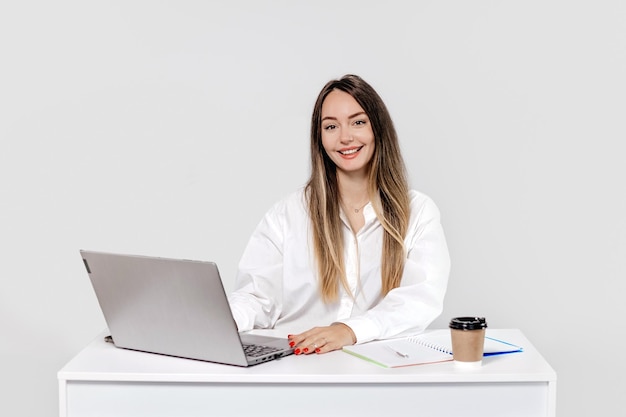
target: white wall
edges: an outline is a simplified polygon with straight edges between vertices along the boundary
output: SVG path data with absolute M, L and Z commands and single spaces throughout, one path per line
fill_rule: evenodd
M 35 0 L 0 4 L 0 370 L 0 414 L 14 416 L 57 415 L 56 372 L 103 329 L 105 324 L 77 253 L 80 248 L 218 261 L 229 289 L 240 253 L 257 221 L 274 201 L 304 183 L 308 174 L 308 135 L 310 114 L 315 97 L 326 80 L 351 72 L 365 77 L 385 99 L 397 125 L 414 187 L 431 195 L 440 207 L 453 261 L 446 309 L 435 326 L 445 326 L 450 317 L 461 314 L 484 314 L 493 328 L 521 328 L 558 372 L 558 416 L 609 415 L 621 405 L 623 361 L 596 346 L 600 338 L 608 347 L 617 342 L 626 268 L 626 212 L 624 152 L 626 101 L 626 3 L 619 1 L 310 1 L 42 1 Z

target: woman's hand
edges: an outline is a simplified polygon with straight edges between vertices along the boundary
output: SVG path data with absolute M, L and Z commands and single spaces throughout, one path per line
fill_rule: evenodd
M 344 346 L 356 343 L 356 338 L 351 328 L 343 323 L 336 323 L 325 327 L 316 327 L 300 334 L 288 336 L 290 346 L 294 348 L 294 353 L 297 355 L 301 354 L 324 353 L 340 349 Z

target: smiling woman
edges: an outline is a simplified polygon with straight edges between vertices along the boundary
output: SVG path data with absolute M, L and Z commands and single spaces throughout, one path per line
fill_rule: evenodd
M 385 104 L 373 88 L 358 76 L 348 75 L 326 84 L 318 96 L 313 112 L 311 126 L 311 176 L 306 186 L 275 204 L 264 217 L 251 237 L 240 262 L 235 291 L 230 296 L 231 307 L 240 332 L 256 328 L 284 329 L 296 354 L 325 353 L 351 344 L 418 333 L 424 330 L 442 311 L 450 265 L 448 251 L 437 208 L 430 198 L 415 190 L 410 191 L 396 133 Z
M 338 180 L 342 183 L 342 177 L 349 176 L 359 176 L 366 180 L 367 174 L 367 169 L 375 148 L 374 134 L 367 114 L 351 95 L 341 90 L 333 90 L 328 94 L 322 106 L 322 143 L 328 157 L 333 161 L 337 168 Z M 356 201 L 344 201 L 349 196 L 344 196 L 343 203 L 352 208 L 356 203 L 362 207 L 363 203 L 358 203 L 360 196 L 356 196 Z M 362 191 L 361 201 L 367 198 L 367 188 Z

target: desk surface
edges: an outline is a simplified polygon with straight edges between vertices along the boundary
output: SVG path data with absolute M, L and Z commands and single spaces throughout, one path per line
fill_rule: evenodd
M 556 382 L 556 373 L 523 334 L 518 329 L 488 329 L 488 335 L 522 346 L 525 352 L 483 358 L 483 367 L 476 369 L 460 369 L 452 362 L 448 362 L 393 369 L 383 368 L 341 351 L 337 351 L 321 355 L 293 355 L 280 359 L 246 368 L 171 357 L 116 348 L 112 344 L 104 342 L 103 335 L 99 336 L 61 369 L 58 373 L 58 380 L 63 381 L 191 382 L 248 383 L 351 383 L 396 383 L 507 382 Z

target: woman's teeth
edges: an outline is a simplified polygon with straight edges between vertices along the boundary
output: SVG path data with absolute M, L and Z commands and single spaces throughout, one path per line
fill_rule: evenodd
M 338 152 L 344 155 L 348 155 L 353 154 L 359 151 L 362 148 L 355 148 L 353 149 L 344 151 L 340 151 Z

